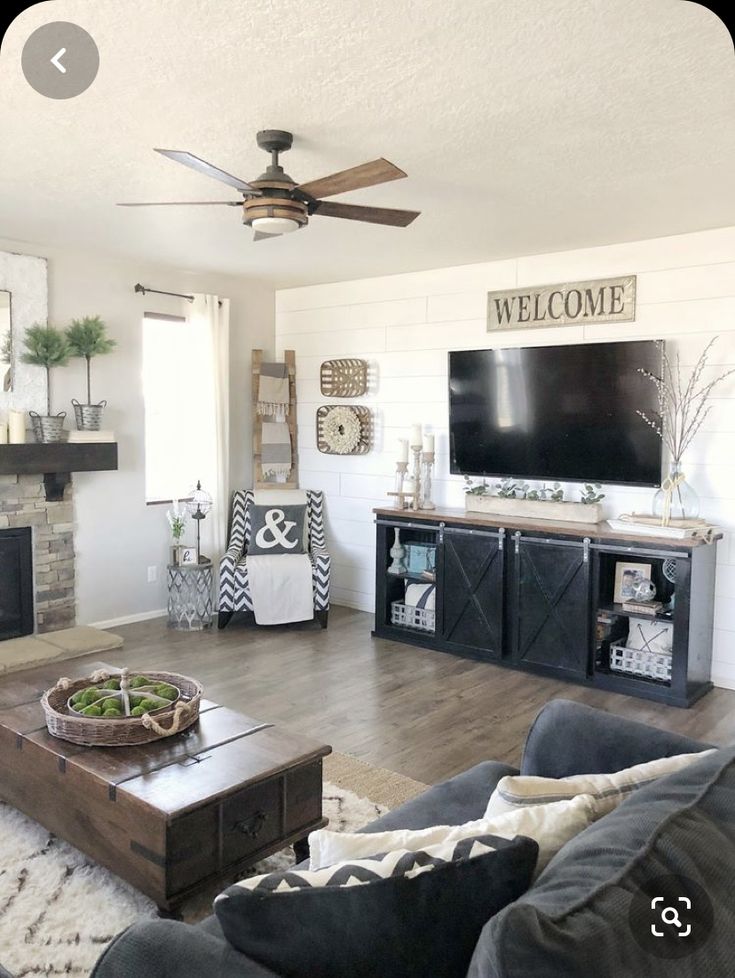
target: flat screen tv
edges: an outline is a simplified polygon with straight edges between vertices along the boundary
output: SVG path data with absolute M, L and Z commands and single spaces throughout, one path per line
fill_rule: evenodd
M 636 413 L 637 408 L 657 418 L 656 386 L 638 371 L 641 366 L 660 376 L 662 347 L 655 341 L 626 342 L 449 352 L 449 377 L 450 469 L 455 474 L 553 481 L 592 482 L 637 486 L 660 485 L 662 452 L 660 437 Z

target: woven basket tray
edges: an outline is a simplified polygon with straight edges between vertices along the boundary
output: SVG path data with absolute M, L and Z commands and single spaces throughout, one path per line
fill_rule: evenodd
M 41 700 L 49 732 L 56 737 L 79 745 L 107 747 L 140 745 L 176 734 L 191 726 L 198 718 L 203 689 L 199 682 L 186 676 L 165 672 L 145 671 L 144 675 L 157 682 L 170 684 L 179 688 L 181 692 L 179 700 L 168 709 L 156 711 L 154 716 L 147 714 L 141 717 L 124 717 L 111 719 L 84 717 L 73 714 L 68 707 L 68 699 L 78 691 L 122 674 L 115 672 L 109 673 L 101 670 L 88 677 L 73 681 L 63 678 L 51 689 L 45 692 Z

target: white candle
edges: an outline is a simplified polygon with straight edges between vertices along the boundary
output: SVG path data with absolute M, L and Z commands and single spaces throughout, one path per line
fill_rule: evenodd
M 399 448 L 398 463 L 408 463 L 408 452 L 409 452 L 407 439 L 399 439 Z
M 24 444 L 26 440 L 26 424 L 25 413 L 20 411 L 11 410 L 9 413 L 9 421 L 8 425 L 9 431 L 9 440 L 11 444 Z
M 0 444 L 7 444 L 8 438 L 8 429 L 6 424 L 4 421 L 0 421 Z
M 413 424 L 411 428 L 411 434 L 410 443 L 412 448 L 416 447 L 420 448 L 422 444 L 422 428 L 421 424 Z
M 423 453 L 434 453 L 434 434 L 424 434 L 423 439 Z

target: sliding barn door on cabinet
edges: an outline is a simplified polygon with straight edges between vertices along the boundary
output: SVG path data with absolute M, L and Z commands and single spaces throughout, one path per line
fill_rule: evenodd
M 530 539 L 517 532 L 512 539 L 513 565 L 511 603 L 513 625 L 512 656 L 516 663 L 547 667 L 581 677 L 589 674 L 591 650 L 591 601 L 589 541 L 579 542 Z
M 442 571 L 443 591 L 442 614 L 442 636 L 445 641 L 469 650 L 480 652 L 488 658 L 501 658 L 503 646 L 503 620 L 505 549 L 505 533 L 502 529 L 496 532 L 444 528 L 442 540 Z

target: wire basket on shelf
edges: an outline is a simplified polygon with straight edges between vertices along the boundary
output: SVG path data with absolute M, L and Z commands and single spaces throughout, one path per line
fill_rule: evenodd
M 672 654 L 668 653 L 629 648 L 621 645 L 610 645 L 610 669 L 617 672 L 624 673 L 634 676 L 671 683 Z
M 60 679 L 54 687 L 44 693 L 41 700 L 49 733 L 58 738 L 81 745 L 107 747 L 140 745 L 171 736 L 188 728 L 198 719 L 203 688 L 197 680 L 175 673 L 146 671 L 145 676 L 156 683 L 171 685 L 179 690 L 179 698 L 168 707 L 146 713 L 142 717 L 126 716 L 113 718 L 81 716 L 70 708 L 69 701 L 74 694 L 92 685 L 127 675 L 127 669 L 118 674 L 100 670 L 92 675 L 78 680 Z
M 391 604 L 391 624 L 427 632 L 435 632 L 435 610 L 422 608 L 394 600 Z

